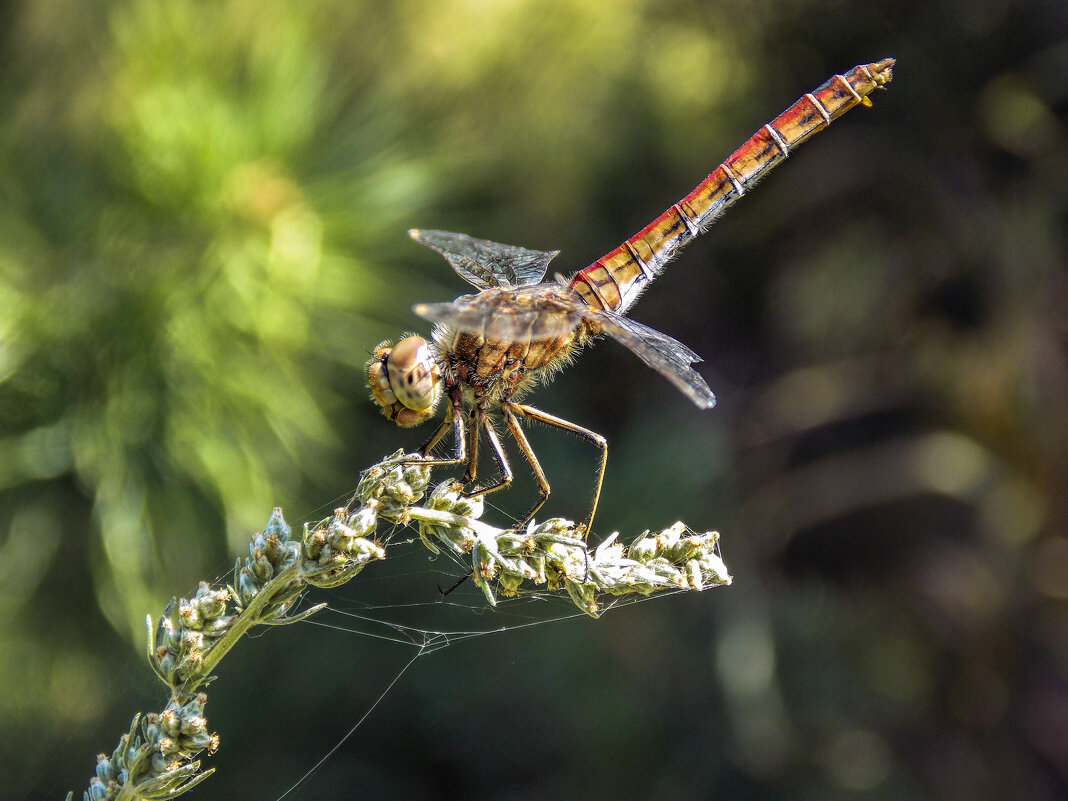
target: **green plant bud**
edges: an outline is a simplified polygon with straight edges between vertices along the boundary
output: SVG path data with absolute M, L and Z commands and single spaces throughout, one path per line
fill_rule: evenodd
M 185 652 L 196 651 L 202 648 L 204 639 L 203 634 L 198 631 L 188 629 L 182 632 L 181 641 L 181 646 L 180 650 Z
M 693 589 L 700 591 L 704 588 L 703 576 L 700 562 L 694 558 L 685 563 L 686 580 L 686 584 Z
M 596 547 L 593 556 L 594 561 L 602 561 L 621 558 L 623 555 L 622 545 L 618 543 L 618 531 L 611 534 Z
M 532 571 L 531 580 L 536 583 L 542 583 L 546 581 L 546 558 L 544 554 L 534 554 L 526 560 L 528 565 Z
M 159 716 L 159 728 L 164 736 L 172 737 L 178 734 L 181 723 L 180 717 L 172 702 Z
M 489 582 L 475 570 L 471 575 L 473 581 L 482 591 L 488 603 L 492 606 L 496 606 L 496 599 Z
M 518 590 L 524 580 L 523 576 L 507 573 L 502 573 L 498 580 L 498 588 L 502 595 L 509 596 L 514 596 L 518 594 Z
M 267 536 L 273 535 L 283 542 L 289 541 L 291 534 L 290 526 L 284 521 L 281 507 L 275 507 L 272 512 L 264 531 Z
M 579 608 L 587 614 L 593 617 L 598 617 L 598 604 L 596 600 L 595 589 L 592 584 L 582 584 L 572 581 L 566 581 L 565 586 L 566 590 L 573 601 Z
M 648 536 L 649 532 L 646 532 L 631 544 L 627 550 L 629 558 L 642 562 L 648 561 L 649 559 L 653 558 L 657 551 L 657 543 L 655 538 Z
M 421 495 L 423 491 L 429 483 L 431 476 L 431 471 L 430 467 L 416 463 L 405 465 L 403 472 L 403 479 L 413 490 Z
M 221 615 L 208 622 L 201 630 L 205 637 L 212 639 L 222 636 L 231 628 L 235 619 L 235 615 Z
M 355 542 L 357 549 L 362 561 L 382 560 L 386 558 L 386 551 L 379 544 L 372 540 L 362 537 L 358 537 Z
M 460 500 L 462 492 L 462 486 L 457 482 L 452 481 L 448 482 L 443 482 L 435 487 L 427 499 L 425 504 L 428 508 L 441 511 L 453 511 Z
M 180 751 L 188 757 L 190 757 L 198 753 L 208 747 L 211 741 L 211 735 L 206 731 L 200 731 L 195 734 L 188 737 L 183 737 L 181 744 Z
M 350 515 L 347 521 L 350 528 L 355 532 L 357 536 L 367 538 L 374 534 L 377 526 L 377 517 L 372 510 L 362 507 Z
M 472 497 L 460 496 L 457 500 L 452 510 L 457 514 L 468 518 L 479 519 L 483 515 L 485 504 L 483 495 Z
M 546 548 L 548 558 L 552 561 L 557 572 L 566 579 L 583 575 L 586 571 L 586 557 L 584 549 L 578 548 L 557 542 L 550 542 Z
M 473 562 L 476 567 L 476 572 L 481 576 L 485 578 L 492 578 L 496 572 L 496 561 L 483 543 L 479 542 L 475 547 L 473 553 Z
M 157 660 L 157 667 L 158 671 L 166 680 L 168 684 L 172 684 L 175 671 L 175 659 L 173 655 L 168 652 L 165 652 L 166 655 Z
M 337 516 L 329 525 L 327 532 L 327 541 L 329 546 L 334 549 L 343 549 L 347 540 L 355 537 L 355 533 Z
M 521 558 L 513 561 L 514 566 L 512 571 L 522 580 L 534 580 L 538 573 L 538 569 L 534 567 L 529 560 L 525 558 Z
M 207 701 L 207 696 L 203 693 L 198 693 L 179 708 L 179 715 L 183 718 L 201 716 Z
M 256 582 L 248 571 L 244 569 L 238 574 L 237 589 L 242 606 L 246 606 L 251 603 L 258 593 L 261 585 Z
M 676 523 L 660 532 L 657 537 L 661 544 L 661 549 L 666 549 L 674 547 L 684 535 L 686 528 L 684 524 L 680 522 Z
M 145 740 L 150 743 L 155 742 L 162 733 L 162 730 L 159 723 L 159 715 L 155 713 L 149 713 L 143 716 L 141 727 Z M 132 728 L 136 727 L 137 721 L 137 716 L 135 716 Z
M 95 775 L 98 780 L 102 782 L 106 782 L 113 777 L 113 769 L 111 763 L 106 754 L 98 754 Z
M 189 629 L 199 630 L 203 624 L 198 608 L 183 599 L 179 607 L 179 613 L 181 621 L 181 625 Z
M 570 543 L 578 543 L 584 547 L 584 541 L 575 534 L 575 528 L 573 522 L 560 518 L 550 518 L 535 527 L 529 534 L 540 539 L 559 537 Z
M 224 589 L 213 589 L 207 582 L 201 582 L 194 600 L 201 616 L 205 620 L 210 620 L 223 614 L 226 609 L 226 604 L 229 599 L 229 592 Z
M 263 549 L 256 549 L 253 553 L 249 566 L 254 576 L 259 582 L 264 583 L 274 576 L 274 567 L 265 555 Z
M 182 718 L 180 729 L 180 733 L 187 737 L 191 737 L 203 732 L 206 730 L 206 719 L 200 715 L 192 715 Z
M 265 556 L 276 570 L 280 570 L 289 560 L 291 556 L 291 550 L 289 547 L 289 543 L 280 539 L 275 534 L 269 534 L 265 539 L 265 545 L 263 551 Z
M 199 649 L 182 655 L 174 665 L 172 683 L 180 683 L 199 672 L 203 662 L 203 653 Z
M 699 560 L 698 560 L 702 576 L 702 580 L 705 585 L 728 585 L 733 582 L 725 565 L 719 557 L 713 554 L 710 554 Z
M 156 641 L 157 647 L 162 647 L 170 650 L 174 650 L 178 647 L 179 637 L 177 627 L 170 616 L 173 610 L 172 604 L 176 604 L 176 599 L 172 598 L 158 624 L 156 632 Z
M 166 773 L 169 763 L 168 757 L 160 750 L 151 756 L 151 769 L 152 773 L 159 775 Z
M 390 497 L 403 506 L 411 505 L 415 501 L 416 494 L 415 490 L 406 482 L 401 479 L 398 479 L 389 483 L 385 488 L 383 495 Z

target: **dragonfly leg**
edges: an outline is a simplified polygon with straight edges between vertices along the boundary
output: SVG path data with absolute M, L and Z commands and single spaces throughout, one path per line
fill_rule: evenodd
M 539 488 L 540 498 L 516 526 L 517 529 L 525 525 L 544 504 L 550 493 L 550 486 L 542 468 L 521 428 L 514 412 L 502 403 L 502 413 L 510 431 L 533 472 Z
M 532 407 L 506 401 L 500 404 L 511 431 L 524 455 L 534 471 L 543 494 L 541 499 L 527 517 L 527 521 L 541 507 L 549 493 L 549 485 L 515 417 L 520 416 L 566 431 L 595 444 L 601 450 L 601 456 L 594 493 L 589 515 L 586 522 L 579 528 L 586 537 L 591 530 L 607 465 L 607 440 L 601 435 L 558 417 L 549 414 Z
M 479 429 L 485 432 L 486 438 L 499 469 L 500 479 L 495 483 L 482 488 L 477 488 L 464 494 L 468 497 L 482 496 L 508 486 L 513 478 L 513 474 L 494 427 L 490 419 L 485 413 L 484 409 L 476 408 L 471 412 L 476 424 L 471 427 L 472 436 L 477 440 Z M 469 466 L 469 472 L 473 475 L 474 469 Z
M 450 405 L 447 410 L 443 421 L 431 436 L 418 450 L 418 454 L 422 457 L 422 461 L 412 463 L 434 466 L 447 466 L 461 463 L 467 458 L 466 451 L 466 443 L 463 433 L 462 396 L 458 390 L 450 396 Z M 453 455 L 449 457 L 439 457 L 427 458 L 428 454 L 443 438 L 452 429 L 455 442 Z
M 479 424 L 480 416 L 473 407 L 468 417 L 468 426 L 466 434 L 468 442 L 468 449 L 469 455 L 467 467 L 462 482 L 465 486 L 474 482 L 477 477 L 477 466 L 479 447 Z

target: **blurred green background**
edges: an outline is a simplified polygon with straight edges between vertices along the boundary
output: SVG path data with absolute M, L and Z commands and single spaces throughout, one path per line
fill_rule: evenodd
M 409 307 L 468 291 L 442 260 L 407 241 L 408 226 L 439 227 L 539 249 L 563 249 L 554 269 L 575 271 L 616 245 L 689 190 L 758 127 L 831 74 L 890 55 L 899 58 L 894 84 L 805 146 L 686 252 L 632 313 L 695 348 L 720 405 L 703 413 L 621 347 L 601 343 L 531 402 L 608 436 L 611 456 L 597 529 L 631 535 L 678 520 L 720 530 L 735 586 L 464 642 L 417 662 L 354 735 L 292 798 L 1058 799 L 1068 794 L 1068 371 L 1066 367 L 1068 5 L 1061 0 L 945 0 L 873 3 L 850 0 L 547 0 L 277 3 L 133 0 L 100 4 L 45 0 L 0 3 L 0 746 L 4 797 L 55 797 L 85 786 L 99 751 L 110 752 L 134 712 L 159 709 L 164 700 L 143 660 L 143 615 L 225 571 L 277 504 L 293 523 L 324 516 L 382 454 L 418 445 L 427 432 L 398 430 L 373 411 L 360 368 L 377 341 L 425 326 Z M 207 711 L 222 740 L 216 775 L 191 798 L 275 798 L 308 770 L 367 709 L 413 651 L 305 623 L 245 642 L 225 662 Z M 413 550 L 410 570 L 379 564 L 327 601 L 338 607 L 414 602 L 433 629 L 436 589 L 424 555 Z M 555 489 L 547 514 L 582 518 L 596 460 L 587 445 L 549 430 L 531 434 Z M 497 502 L 520 513 L 535 495 L 524 477 Z M 530 603 L 517 618 L 484 616 L 469 625 L 492 628 L 538 614 Z

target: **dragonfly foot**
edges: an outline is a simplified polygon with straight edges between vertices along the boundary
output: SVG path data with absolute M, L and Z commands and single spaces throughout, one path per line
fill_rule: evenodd
M 472 575 L 472 571 L 468 571 L 448 589 L 444 590 L 443 591 L 439 584 L 438 589 L 441 596 L 444 597 L 450 594 L 468 580 Z

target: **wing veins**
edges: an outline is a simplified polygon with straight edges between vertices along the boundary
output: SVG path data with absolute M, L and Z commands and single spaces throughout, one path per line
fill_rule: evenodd
M 560 251 L 540 251 L 474 238 L 465 234 L 434 230 L 413 229 L 408 232 L 413 240 L 442 255 L 458 275 L 466 281 L 481 290 L 493 287 L 516 288 L 541 282 L 551 261 Z

